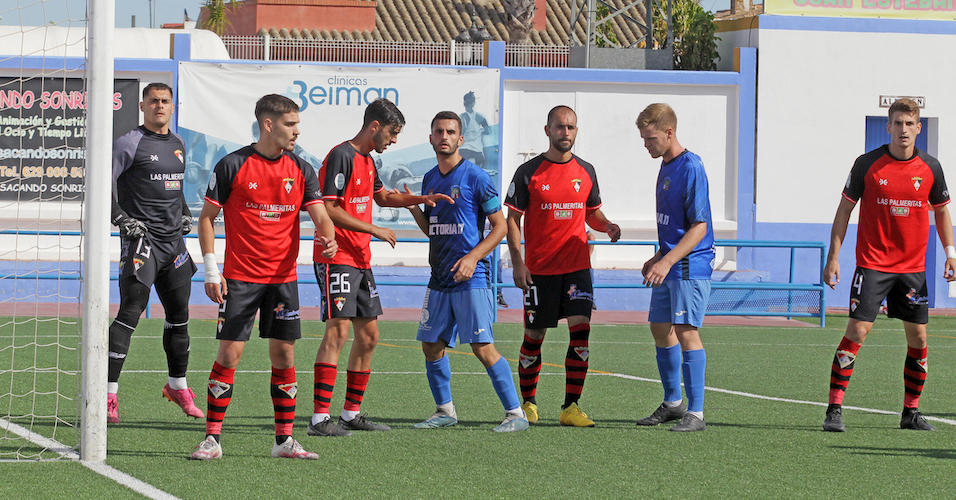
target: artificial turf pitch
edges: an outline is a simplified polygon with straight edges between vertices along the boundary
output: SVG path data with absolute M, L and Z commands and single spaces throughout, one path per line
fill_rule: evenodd
M 953 497 L 956 479 L 956 318 L 932 317 L 930 324 L 929 375 L 920 408 L 940 430 L 931 433 L 898 429 L 903 392 L 902 372 L 906 343 L 898 320 L 880 319 L 861 350 L 844 405 L 893 413 L 844 409 L 847 433 L 821 432 L 832 357 L 846 321 L 834 315 L 825 329 L 706 326 L 701 330 L 707 353 L 706 432 L 668 433 L 668 425 L 642 429 L 633 422 L 655 409 L 662 397 L 650 333 L 646 326 L 592 326 L 590 371 L 580 405 L 598 424 L 593 428 L 567 428 L 557 424 L 564 391 L 563 361 L 568 335 L 565 325 L 549 331 L 543 350 L 543 367 L 537 398 L 542 420 L 526 432 L 500 435 L 490 431 L 504 416 L 484 369 L 466 345 L 451 351 L 452 387 L 460 423 L 451 429 L 415 430 L 410 427 L 434 411 L 413 323 L 383 322 L 371 380 L 362 409 L 373 419 L 393 426 L 391 432 L 357 433 L 347 438 L 309 437 L 304 430 L 312 409 L 312 365 L 324 326 L 306 321 L 296 349 L 299 389 L 295 438 L 320 455 L 318 462 L 270 459 L 273 431 L 266 340 L 250 340 L 236 376 L 234 395 L 223 426 L 223 459 L 201 463 L 185 459 L 203 437 L 204 423 L 190 418 L 159 395 L 167 375 L 159 320 L 142 320 L 136 332 L 119 386 L 121 424 L 109 426 L 107 465 L 180 498 L 282 498 L 303 497 L 364 498 L 438 497 L 469 498 L 508 497 L 554 498 L 687 497 Z M 63 396 L 75 395 L 76 375 L 50 375 L 23 368 L 49 366 L 54 355 L 67 370 L 77 367 L 76 334 L 61 326 L 60 347 L 48 346 L 55 323 L 30 324 L 28 319 L 14 330 L 10 322 L 0 327 L 0 393 L 0 408 L 8 415 L 49 413 L 54 403 L 63 421 L 75 422 L 75 400 L 51 396 L 21 397 L 34 382 L 45 392 L 58 382 Z M 0 462 L 0 498 L 139 498 L 134 492 L 71 461 L 37 462 Z M 193 320 L 189 383 L 199 396 L 196 404 L 205 410 L 205 382 L 217 349 L 214 320 Z M 17 418 L 12 421 L 71 445 L 76 444 L 75 429 L 47 418 Z M 499 351 L 515 366 L 521 338 L 520 325 L 498 324 L 495 332 Z M 36 452 L 31 445 L 0 430 L 0 458 Z M 341 410 L 345 385 L 344 352 L 331 410 Z

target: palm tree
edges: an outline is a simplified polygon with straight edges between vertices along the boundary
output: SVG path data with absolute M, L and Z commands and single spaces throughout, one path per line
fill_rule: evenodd
M 236 0 L 229 0 L 228 3 L 224 0 L 205 0 L 202 7 L 205 9 L 206 16 L 201 16 L 202 19 L 200 28 L 212 31 L 221 36 L 229 26 L 228 11 L 232 8 L 236 6 Z
M 507 27 L 509 34 L 509 43 L 514 44 L 531 44 L 531 33 L 533 29 L 533 19 L 535 12 L 535 0 L 502 0 L 502 5 L 507 17 Z

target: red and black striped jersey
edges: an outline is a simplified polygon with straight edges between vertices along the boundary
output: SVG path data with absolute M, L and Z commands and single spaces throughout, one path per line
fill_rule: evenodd
M 384 189 L 371 156 L 358 152 L 347 140 L 334 148 L 327 155 L 319 172 L 323 200 L 335 200 L 350 216 L 371 224 L 374 194 Z M 335 234 L 338 245 L 338 252 L 331 260 L 321 256 L 322 248 L 316 248 L 313 254 L 313 262 L 341 264 L 363 269 L 370 268 L 371 253 L 369 245 L 372 236 L 367 233 L 348 230 L 336 227 Z
M 563 274 L 590 268 L 590 259 L 586 235 L 585 220 L 587 212 L 599 208 L 601 204 L 598 182 L 593 166 L 575 155 L 566 163 L 552 163 L 542 154 L 521 165 L 517 170 L 509 187 L 505 205 L 524 214 L 525 263 L 531 273 L 545 275 Z
M 285 283 L 297 280 L 296 265 L 299 249 L 299 212 L 302 208 L 321 201 L 320 188 L 313 166 L 290 152 L 284 152 L 274 159 L 261 155 L 253 146 L 246 146 L 222 158 L 216 165 L 204 200 L 223 209 L 226 243 L 223 275 L 227 278 L 254 283 Z
M 843 192 L 844 198 L 854 203 L 860 202 L 856 255 L 857 266 L 884 272 L 899 273 L 921 272 L 925 270 L 925 258 L 929 225 L 928 210 L 949 204 L 950 199 L 942 169 L 937 159 L 917 149 L 911 159 L 896 160 L 885 145 L 859 157 L 853 165 Z

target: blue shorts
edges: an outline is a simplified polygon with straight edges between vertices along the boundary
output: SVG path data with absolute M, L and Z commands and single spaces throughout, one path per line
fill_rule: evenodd
M 435 343 L 442 339 L 449 347 L 456 347 L 456 336 L 463 343 L 493 343 L 493 334 L 492 327 L 495 309 L 495 301 L 490 288 L 477 288 L 455 291 L 442 291 L 431 289 L 426 290 L 417 337 L 418 341 Z
M 698 328 L 702 325 L 711 290 L 711 280 L 674 280 L 665 280 L 660 287 L 653 287 L 648 318 L 651 323 L 666 323 L 686 325 L 690 325 Z

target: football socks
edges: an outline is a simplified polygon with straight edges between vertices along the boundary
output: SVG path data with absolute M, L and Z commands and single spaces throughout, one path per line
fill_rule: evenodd
M 297 389 L 297 380 L 294 366 L 283 370 L 272 366 L 271 386 L 270 386 L 274 412 L 276 443 L 281 444 L 285 442 L 287 437 L 292 435 L 295 412 Z
M 314 363 L 314 391 L 313 395 L 314 413 L 328 415 L 337 372 L 337 365 L 321 363 Z
M 357 371 L 347 370 L 347 385 L 344 409 L 351 412 L 358 412 L 360 408 L 370 377 L 370 371 Z
M 526 334 L 522 343 L 520 350 L 520 356 L 518 368 L 519 380 L 521 395 L 524 401 L 534 402 L 539 375 L 541 367 L 541 347 L 543 339 L 534 339 Z
M 207 391 L 206 435 L 217 435 L 221 433 L 221 429 L 226 410 L 231 401 L 231 397 L 233 393 L 234 375 L 236 370 L 233 368 L 226 368 L 215 361 L 210 374 Z
M 706 356 L 704 348 L 695 350 L 688 350 L 683 352 L 683 360 L 681 367 L 686 392 L 688 401 L 688 412 L 695 413 L 702 416 L 704 404 Z
M 919 400 L 924 386 L 927 374 L 927 348 L 918 348 L 908 347 L 904 367 L 904 384 L 905 388 L 904 399 L 904 408 L 919 408 Z
M 856 357 L 861 345 L 850 340 L 844 336 L 837 349 L 834 356 L 831 367 L 830 388 L 828 400 L 828 404 L 842 404 L 842 402 L 852 374 Z
M 590 329 L 590 323 L 583 323 L 578 325 L 570 326 L 569 331 L 570 340 L 565 360 L 566 378 L 566 397 L 562 409 L 579 400 L 582 392 L 588 368 L 589 351 L 588 344 Z
M 520 405 L 514 385 L 514 381 L 510 366 L 504 357 L 500 357 L 498 361 L 491 366 L 486 368 L 487 373 L 491 379 L 493 387 L 506 411 L 511 411 L 520 407 Z
M 657 364 L 664 390 L 664 402 L 681 402 L 681 354 L 680 343 L 666 348 L 656 347 L 656 356 Z
M 449 359 L 447 353 L 443 357 L 435 361 L 426 361 L 426 377 L 434 399 L 437 406 L 452 402 L 452 396 L 450 384 L 451 374 Z
M 170 377 L 185 377 L 188 365 L 190 346 L 190 339 L 188 333 L 188 320 L 181 323 L 175 323 L 165 322 L 163 332 L 163 345 L 167 359 L 168 373 Z

